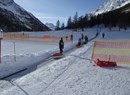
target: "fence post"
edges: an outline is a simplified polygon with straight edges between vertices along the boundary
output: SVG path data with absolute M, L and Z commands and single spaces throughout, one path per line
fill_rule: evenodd
M 1 50 L 2 44 L 1 46 L 1 41 L 3 38 L 3 31 L 4 30 L 0 29 L 0 64 L 1 62 Z
M 90 63 L 92 63 L 94 54 L 94 50 L 96 46 L 96 40 L 94 43 L 92 54 L 91 58 Z
M 1 41 L 2 39 L 0 37 L 0 64 L 1 62 Z
M 16 63 L 16 52 L 15 45 L 15 41 L 14 43 L 14 60 Z

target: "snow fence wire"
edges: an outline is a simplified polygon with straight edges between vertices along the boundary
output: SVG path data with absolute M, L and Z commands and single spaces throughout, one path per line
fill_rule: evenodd
M 130 40 L 96 40 L 94 43 L 93 51 L 92 56 L 92 58 L 90 59 L 94 60 L 101 59 L 99 60 L 108 61 L 113 61 L 119 63 L 123 63 L 123 64 L 125 63 L 130 64 Z
M 16 40 L 29 41 L 34 42 L 38 42 L 45 43 L 43 42 L 48 43 L 55 43 L 59 42 L 59 41 L 61 38 L 62 37 L 65 43 L 66 42 L 71 42 L 72 41 L 71 36 L 72 35 L 58 36 L 44 35 L 39 36 L 35 36 L 23 33 L 4 33 L 3 36 L 4 39 Z

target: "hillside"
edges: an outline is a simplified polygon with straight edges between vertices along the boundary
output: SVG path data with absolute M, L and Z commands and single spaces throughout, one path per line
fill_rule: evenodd
M 0 3 L 0 28 L 4 30 L 3 31 L 7 32 L 16 31 L 42 31 L 51 30 L 48 27 L 41 22 L 35 17 L 30 13 L 28 12 L 24 9 L 18 5 L 12 0 L 1 0 Z

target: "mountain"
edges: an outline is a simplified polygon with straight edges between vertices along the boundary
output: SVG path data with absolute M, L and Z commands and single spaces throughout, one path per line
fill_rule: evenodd
M 50 23 L 46 23 L 44 24 L 52 30 L 55 30 L 56 26 L 54 24 Z
M 4 30 L 3 31 L 7 32 L 18 31 L 42 31 L 51 30 L 48 27 L 41 22 L 35 17 L 30 13 L 28 12 L 24 9 L 15 3 L 14 0 L 0 0 L 0 28 Z
M 96 15 L 100 14 L 114 10 L 115 10 L 124 6 L 128 4 L 129 2 L 130 4 L 130 0 L 106 0 L 104 4 L 97 9 L 95 13 Z
M 78 19 L 77 23 L 73 22 L 75 21 L 70 22 L 67 26 L 68 29 L 73 29 L 82 28 L 80 29 L 84 30 L 84 28 L 101 27 L 105 27 L 103 26 L 107 27 L 111 30 L 112 27 L 119 27 L 119 31 L 122 27 L 123 28 L 126 30 L 129 26 L 130 28 L 130 0 L 105 0 L 105 3 L 94 12 L 88 13 L 87 12 L 84 16 L 80 16 Z
M 130 3 L 129 3 L 124 6 L 120 8 L 120 12 L 123 13 L 128 13 L 126 14 L 130 13 Z

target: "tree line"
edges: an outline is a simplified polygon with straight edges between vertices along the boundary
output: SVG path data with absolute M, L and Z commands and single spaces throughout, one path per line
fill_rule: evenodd
M 84 30 L 84 28 L 90 28 L 97 25 L 97 26 L 102 25 L 111 29 L 111 27 L 119 27 L 119 29 L 122 28 L 126 29 L 126 28 L 130 26 L 130 11 L 123 11 L 124 9 L 127 10 L 125 6 L 124 8 L 120 8 L 116 10 L 110 11 L 105 13 L 99 14 L 98 15 L 92 14 L 90 13 L 83 16 L 78 17 L 78 13 L 77 11 L 73 18 L 70 16 L 68 19 L 67 24 L 65 27 L 63 22 L 60 28 L 60 22 L 58 19 L 56 26 L 56 30 L 65 29 L 75 29 L 75 30 L 80 28 L 80 29 Z

